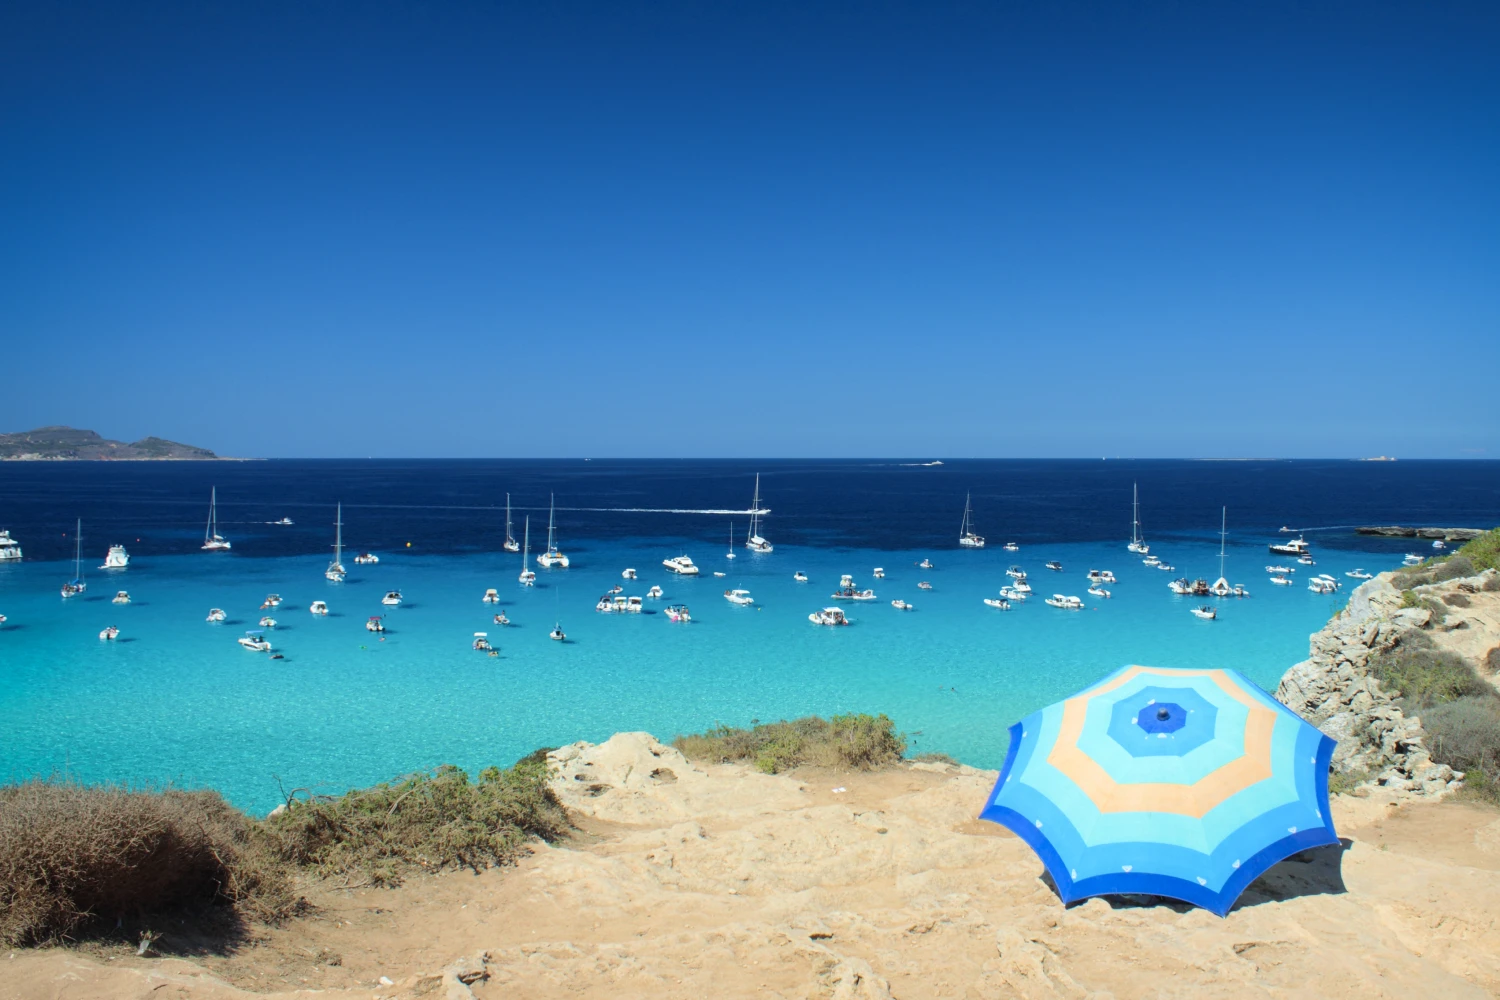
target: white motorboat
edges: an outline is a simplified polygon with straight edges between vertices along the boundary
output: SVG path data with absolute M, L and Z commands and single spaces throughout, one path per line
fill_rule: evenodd
M 1111 570 L 1104 570 L 1099 573 L 1098 578 L 1101 582 L 1112 585 L 1118 582 Z
M 1284 543 L 1269 543 L 1268 548 L 1271 553 L 1298 556 L 1309 554 L 1309 545 L 1300 534 L 1297 538 Z
M 341 502 L 336 506 L 336 538 L 334 548 L 334 555 L 332 560 L 325 571 L 325 578 L 332 582 L 341 582 L 345 580 L 347 571 L 342 562 L 342 546 L 341 531 L 342 527 L 341 510 Z
M 1002 547 L 1003 551 L 1010 552 L 1015 552 L 1019 550 L 1018 544 L 1014 542 L 1006 542 Z
M 1160 562 L 1155 566 L 1160 570 L 1166 572 L 1175 572 L 1175 566 L 1169 563 L 1164 562 Z
M 525 520 L 525 525 L 523 533 L 524 543 L 522 552 L 523 556 L 523 567 L 518 578 L 519 582 L 524 586 L 534 586 L 537 574 L 529 568 L 529 515 Z
M 816 625 L 835 626 L 845 626 L 850 624 L 843 611 L 836 607 L 828 607 L 808 615 L 809 621 Z
M 278 520 L 271 522 L 271 524 L 281 526 L 290 526 L 294 524 L 293 520 L 289 517 L 285 516 Z
M 803 571 L 796 571 L 793 576 L 794 582 L 804 583 L 808 582 L 808 577 Z
M 733 548 L 733 525 L 731 521 L 729 528 L 729 547 L 725 558 L 731 560 L 737 558 Z
M 1424 560 L 1422 556 L 1412 553 L 1408 553 L 1403 558 L 1403 566 L 1413 566 L 1420 565 Z
M 1149 547 L 1144 541 L 1139 515 L 1138 484 L 1133 484 L 1133 514 L 1132 537 L 1127 546 L 1128 551 L 1138 554 L 1145 555 L 1149 553 Z
M 1315 578 L 1309 581 L 1308 588 L 1310 592 L 1321 594 L 1331 594 L 1337 591 L 1337 585 L 1328 581 L 1319 578 Z
M 108 550 L 105 561 L 99 568 L 104 569 L 124 569 L 128 567 L 129 561 L 129 556 L 124 545 L 111 545 Z
M 262 616 L 259 620 L 258 624 L 263 628 L 275 628 L 278 624 L 276 620 L 269 616 Z
M 22 557 L 22 550 L 18 542 L 13 538 L 8 530 L 0 530 L 0 562 L 7 561 L 20 561 Z
M 761 521 L 768 510 L 763 510 L 760 505 L 759 484 L 759 476 L 757 472 L 751 512 L 751 522 L 746 541 L 746 548 L 757 553 L 765 554 L 773 551 L 773 546 L 761 535 Z
M 513 537 L 511 510 L 510 494 L 507 492 L 506 521 L 506 536 L 502 547 L 504 551 L 513 553 L 521 551 L 521 546 Z
M 1025 594 L 1031 594 L 1033 589 L 1026 580 L 1017 580 L 1011 585 L 1011 589 L 1018 593 Z
M 926 590 L 929 591 L 933 589 L 932 584 L 928 581 L 919 581 L 917 584 L 918 589 Z
M 901 599 L 896 599 L 891 601 L 891 605 L 898 610 L 907 611 L 915 609 L 913 605 Z
M 716 577 L 721 578 L 726 576 L 726 573 L 719 571 L 714 571 L 712 576 Z
M 215 623 L 219 622 L 223 622 L 227 620 L 227 614 L 223 609 L 215 608 L 211 608 L 206 617 L 206 621 Z
M 673 622 L 690 622 L 691 620 L 689 609 L 686 605 L 680 604 L 675 604 L 667 607 L 665 612 L 669 620 Z
M 872 589 L 860 589 L 855 586 L 851 575 L 845 574 L 841 576 L 839 588 L 830 596 L 834 599 L 847 600 L 875 600 L 876 596 Z
M 610 591 L 610 595 L 622 593 L 624 589 L 622 585 L 615 585 Z
M 1294 581 L 1285 576 L 1276 575 L 1269 578 L 1270 583 L 1281 586 L 1291 586 Z
M 1175 594 L 1180 596 L 1193 594 L 1193 588 L 1191 582 L 1186 578 L 1179 578 L 1172 581 L 1168 584 L 1169 589 Z
M 663 560 L 663 565 L 667 570 L 680 575 L 699 575 L 700 571 L 689 556 L 681 555 Z
M 1345 573 L 1345 576 L 1353 579 L 1366 580 L 1373 579 L 1373 575 L 1360 568 L 1356 568 Z
M 1087 591 L 1091 596 L 1107 599 L 1111 597 L 1111 592 L 1097 584 L 1090 586 Z
M 637 595 L 630 595 L 625 598 L 626 605 L 625 610 L 628 613 L 643 613 L 643 605 L 642 598 Z
M 633 568 L 625 568 L 622 573 L 622 578 L 628 580 L 637 580 L 637 571 Z
M 1432 549 L 1440 551 L 1446 549 L 1446 543 L 1442 540 L 1435 540 L 1432 544 Z
M 111 602 L 119 605 L 127 605 L 133 602 L 130 594 L 126 591 L 122 590 L 117 592 Z
M 326 616 L 330 613 L 327 605 L 324 601 L 316 600 L 309 605 L 309 612 L 316 616 Z
M 245 648 L 258 652 L 269 652 L 272 648 L 271 643 L 263 637 L 259 631 L 247 631 L 245 635 L 238 638 L 237 642 Z
M 1203 620 L 1215 620 L 1217 617 L 1216 609 L 1207 605 L 1190 609 L 1190 612 L 1196 617 Z
M 653 585 L 648 591 L 646 596 L 650 599 L 661 599 L 663 596 L 663 589 L 658 585 Z
M 393 590 L 386 593 L 380 602 L 386 606 L 400 606 L 403 600 L 402 594 L 397 590 Z
M 929 558 L 925 558 L 917 564 L 919 568 L 926 569 L 930 569 L 934 568 L 934 565 Z
M 75 573 L 73 579 L 63 584 L 61 588 L 61 597 L 66 598 L 73 597 L 86 591 L 87 586 L 82 576 L 81 567 L 81 519 L 79 519 L 75 531 Z
M 4 624 L 8 619 L 6 615 L 0 614 L 0 624 Z
M 1058 561 L 1053 560 L 1045 563 L 1045 568 L 1055 572 L 1061 572 L 1063 569 L 1062 564 Z
M 497 589 L 493 588 L 487 588 L 482 598 L 483 603 L 499 604 L 500 598 Z
M 100 640 L 109 641 L 115 640 L 121 631 L 116 627 L 111 625 L 102 630 L 98 636 Z
M 280 606 L 282 602 L 282 597 L 277 593 L 268 594 L 260 608 L 272 608 Z
M 216 487 L 212 487 L 211 492 L 211 501 L 204 542 L 200 549 L 207 551 L 227 551 L 231 549 L 231 543 L 217 533 L 216 502 Z
M 490 652 L 493 648 L 487 639 L 487 633 L 483 632 L 474 632 L 471 648 L 476 651 Z
M 725 599 L 731 603 L 742 606 L 753 604 L 753 599 L 749 591 L 742 589 L 732 589 L 724 592 Z
M 1336 587 L 1340 586 L 1337 579 L 1331 575 L 1326 573 L 1317 575 L 1314 579 L 1321 580 Z
M 1149 555 L 1144 559 L 1142 561 L 1145 566 L 1156 566 L 1160 564 L 1161 560 L 1156 555 Z
M 555 495 L 553 493 L 549 508 L 548 544 L 546 551 L 538 557 L 538 564 L 546 568 L 558 567 L 568 568 L 570 564 L 569 558 L 557 549 L 555 543 Z
M 1008 600 L 1001 598 L 984 598 L 983 603 L 988 606 L 997 609 L 1007 611 L 1011 610 L 1011 606 Z
M 596 603 L 596 612 L 605 613 L 611 613 L 616 610 L 612 598 L 610 594 L 605 594 L 600 597 Z
M 1303 554 L 1296 560 L 1298 564 L 1311 566 L 1312 565 L 1316 565 L 1315 560 L 1309 555 Z
M 1008 586 L 1004 586 L 999 589 L 1000 596 L 1008 601 L 1013 601 L 1024 602 L 1027 598 L 1027 594 L 1016 590 L 1012 587 Z
M 556 623 L 553 630 L 549 634 L 549 639 L 561 642 L 566 640 L 566 636 L 559 623 Z
M 1265 569 L 1267 573 L 1285 575 L 1295 573 L 1295 569 L 1290 567 L 1275 565 L 1267 565 Z
M 1051 606 L 1068 610 L 1079 610 L 1084 608 L 1084 605 L 1080 598 L 1075 596 L 1059 594 L 1055 594 L 1050 598 L 1045 599 L 1045 603 Z
M 378 564 L 380 560 L 378 556 L 369 552 L 364 552 L 359 554 L 354 558 L 354 562 L 359 565 L 371 565 Z
M 974 532 L 970 499 L 970 494 L 966 494 L 966 504 L 960 531 L 959 541 L 960 547 L 975 548 L 985 548 L 985 539 Z
M 872 572 L 873 579 L 881 579 L 885 577 L 885 570 L 881 567 L 875 567 Z
M 1006 570 L 1006 575 L 1016 580 L 1027 580 L 1027 573 L 1017 565 L 1013 565 Z
M 505 626 L 509 626 L 511 623 L 503 610 L 494 615 L 492 620 L 494 625 Z

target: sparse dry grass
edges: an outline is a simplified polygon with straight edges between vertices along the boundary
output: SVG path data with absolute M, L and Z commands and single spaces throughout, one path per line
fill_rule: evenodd
M 899 762 L 906 749 L 906 741 L 887 716 L 860 713 L 835 716 L 829 721 L 816 716 L 756 725 L 749 729 L 721 726 L 700 735 L 678 735 L 672 743 L 690 759 L 722 762 L 749 760 L 762 772 L 774 774 L 805 764 L 844 770 L 871 770 Z

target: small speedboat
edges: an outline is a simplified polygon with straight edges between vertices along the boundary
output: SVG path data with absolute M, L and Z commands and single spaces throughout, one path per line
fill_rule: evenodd
M 875 567 L 872 572 L 873 578 L 879 579 L 885 577 L 885 570 L 881 567 Z
M 878 598 L 872 589 L 857 589 L 851 585 L 842 587 L 831 595 L 832 599 L 863 601 L 870 601 Z
M 1027 576 L 1026 572 L 1017 565 L 1013 565 L 1006 570 L 1006 574 L 1012 578 L 1018 580 L 1025 580 Z
M 227 614 L 223 609 L 215 608 L 211 608 L 206 618 L 207 622 L 222 622 L 227 620 Z
M 1234 597 L 1241 598 L 1246 598 L 1250 596 L 1249 590 L 1242 585 L 1236 583 L 1232 588 L 1232 593 Z
M 1004 551 L 1011 552 L 1015 552 L 1019 550 L 1018 544 L 1013 542 L 1007 542 L 1002 547 Z
M 383 633 L 387 630 L 384 625 L 382 616 L 370 616 L 365 623 L 366 630 L 373 633 Z
M 115 604 L 126 605 L 131 603 L 132 599 L 130 595 L 127 591 L 122 590 L 117 592 L 111 602 Z
M 669 620 L 673 622 L 690 622 L 691 619 L 688 607 L 682 604 L 675 604 L 667 607 L 665 612 Z
M 1440 551 L 1446 549 L 1446 544 L 1441 540 L 1435 540 L 1432 544 L 1432 549 Z
M 381 603 L 386 606 L 399 606 L 403 600 L 402 594 L 397 590 L 391 590 L 381 599 Z
M 1024 602 L 1027 598 L 1027 594 L 1018 590 L 1010 586 L 1000 587 L 999 593 L 1001 597 L 1009 601 Z
M 622 578 L 628 580 L 633 580 L 637 579 L 637 571 L 633 568 L 625 568 L 622 573 Z
M 1061 562 L 1053 560 L 1045 563 L 1045 567 L 1050 570 L 1056 572 L 1061 572 L 1063 568 Z
M 1424 561 L 1423 557 L 1413 553 L 1408 553 L 1403 558 L 1403 566 L 1414 566 L 1419 565 Z
M 799 582 L 804 583 L 808 582 L 808 577 L 803 571 L 796 571 L 793 576 L 794 582 Z
M 272 648 L 271 643 L 267 640 L 257 631 L 247 631 L 245 635 L 238 638 L 237 642 L 245 648 L 258 652 L 269 652 Z
M 622 585 L 615 585 L 608 593 L 612 595 L 622 593 L 624 589 Z
M 6 616 L 0 613 L 0 624 L 4 624 L 8 620 Z
M 1000 610 L 1009 611 L 1011 608 L 1009 601 L 1003 598 L 984 598 L 983 603 L 987 606 Z
M 668 571 L 683 575 L 699 575 L 700 570 L 687 555 L 681 555 L 663 560 L 663 565 Z
M 653 585 L 647 592 L 646 597 L 650 599 L 659 599 L 663 597 L 663 591 L 661 587 L 657 585 Z
M 1278 574 L 1285 575 L 1294 573 L 1296 569 L 1278 565 L 1268 565 L 1264 568 L 1268 574 Z
M 120 630 L 116 627 L 111 625 L 102 630 L 99 634 L 99 639 L 109 641 L 117 638 Z
M 917 564 L 919 568 L 928 569 L 934 568 L 930 558 L 925 558 Z
M 1373 575 L 1363 570 L 1363 568 L 1356 568 L 1345 573 L 1345 577 L 1363 580 L 1373 579 Z
M 898 610 L 907 611 L 915 609 L 913 605 L 901 599 L 896 599 L 891 601 L 891 605 Z
M 1175 566 L 1171 564 L 1163 562 L 1159 562 L 1156 567 L 1160 570 L 1166 572 L 1175 572 Z
M 717 578 L 722 578 L 726 576 L 726 573 L 718 571 L 716 571 L 712 574 Z
M 273 608 L 279 606 L 282 602 L 281 595 L 272 593 L 274 594 L 268 594 L 261 607 L 264 608 Z
M 1213 620 L 1217 618 L 1217 612 L 1212 606 L 1205 605 L 1199 607 L 1190 609 L 1190 612 L 1196 617 L 1203 620 Z
M 269 616 L 263 616 L 258 623 L 262 628 L 275 628 L 278 624 L 276 620 Z
M 1084 605 L 1080 598 L 1074 596 L 1058 594 L 1054 594 L 1051 598 L 1046 598 L 1045 603 L 1051 606 L 1068 610 L 1078 610 L 1083 609 Z
M 1104 570 L 1100 572 L 1098 579 L 1102 582 L 1108 584 L 1115 584 L 1117 581 L 1112 571 Z
M 559 623 L 554 625 L 554 629 L 549 632 L 549 639 L 560 642 L 566 640 L 566 636 Z
M 471 647 L 474 651 L 490 652 L 493 648 L 487 639 L 487 633 L 483 632 L 475 632 Z
M 1012 585 L 1012 589 L 1021 594 L 1029 594 L 1033 592 L 1033 588 L 1024 580 L 1016 580 Z
M 497 589 L 493 588 L 488 588 L 484 593 L 482 600 L 483 603 L 499 604 L 500 598 Z
M 329 612 L 327 604 L 323 601 L 319 600 L 315 600 L 309 606 L 310 613 L 316 616 L 327 616 Z
M 493 617 L 493 621 L 494 625 L 507 626 L 511 623 L 502 610 Z
M 1087 593 L 1093 596 L 1106 599 L 1111 597 L 1111 592 L 1099 585 L 1095 584 L 1088 588 Z
M 1156 566 L 1160 564 L 1160 559 L 1154 555 L 1149 555 L 1144 559 L 1142 560 L 1143 564 L 1149 566 Z
M 1175 594 L 1180 596 L 1185 595 L 1190 595 L 1194 592 L 1191 582 L 1186 578 L 1179 578 L 1172 581 L 1168 584 L 1169 589 Z
M 753 598 L 748 590 L 740 589 L 725 590 L 724 596 L 729 602 L 741 606 L 753 604 Z
M 917 584 L 918 589 L 927 590 L 929 591 L 933 589 L 932 584 L 928 581 L 919 581 Z
M 380 560 L 378 556 L 369 552 L 365 552 L 357 555 L 354 559 L 355 563 L 361 565 L 369 565 L 378 564 Z
M 810 622 L 816 625 L 835 626 L 845 626 L 850 624 L 843 611 L 836 607 L 827 607 L 808 616 Z
M 280 519 L 271 523 L 275 525 L 286 526 L 290 526 L 294 523 L 292 519 L 284 516 Z
M 1284 586 L 1288 586 L 1292 585 L 1294 581 L 1285 576 L 1279 575 L 1269 577 L 1269 582 L 1276 585 Z
M 1297 562 L 1301 565 L 1316 565 L 1315 560 L 1309 555 L 1304 554 L 1304 555 L 1298 557 Z

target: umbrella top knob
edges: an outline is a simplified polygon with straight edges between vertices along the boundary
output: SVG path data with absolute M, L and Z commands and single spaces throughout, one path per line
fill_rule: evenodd
M 1156 714 L 1156 718 L 1161 721 L 1169 720 L 1171 713 L 1169 709 L 1165 707 L 1158 707 Z

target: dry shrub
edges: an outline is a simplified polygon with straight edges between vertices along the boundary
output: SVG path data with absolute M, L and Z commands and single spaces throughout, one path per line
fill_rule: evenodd
M 1500 647 L 1496 647 L 1488 652 L 1484 662 L 1485 670 L 1492 675 L 1500 674 Z
M 472 783 L 464 771 L 452 766 L 332 797 L 297 800 L 285 811 L 264 821 L 263 828 L 282 858 L 322 875 L 362 875 L 370 885 L 395 885 L 410 871 L 462 866 L 476 871 L 513 860 L 531 835 L 552 840 L 570 829 L 566 812 L 547 786 L 547 765 L 532 755 L 509 769 L 488 768 Z
M 1442 598 L 1443 603 L 1453 607 L 1467 608 L 1471 606 L 1471 601 L 1465 594 L 1461 593 L 1444 594 Z
M 293 911 L 295 899 L 286 871 L 261 849 L 252 821 L 211 791 L 140 791 L 108 786 L 85 786 L 69 780 L 35 780 L 0 788 L 0 941 L 15 946 L 68 938 L 92 922 L 163 912 L 185 904 L 217 901 L 235 904 L 264 919 L 277 919 Z
M 773 774 L 805 764 L 845 770 L 871 770 L 899 762 L 906 748 L 905 736 L 896 733 L 893 721 L 883 714 L 876 716 L 860 713 L 840 715 L 827 720 L 815 716 L 766 724 L 758 724 L 749 729 L 722 726 L 700 735 L 678 735 L 672 744 L 691 759 L 719 762 L 751 761 L 759 771 Z
M 1405 708 L 1410 712 L 1419 712 L 1431 707 L 1472 695 L 1484 695 L 1492 692 L 1490 686 L 1478 676 L 1462 657 L 1449 651 L 1438 650 L 1426 633 L 1412 631 L 1405 634 L 1399 645 L 1370 659 L 1369 668 L 1386 690 L 1399 693 Z
M 1465 773 L 1465 787 L 1470 793 L 1491 801 L 1500 801 L 1500 701 L 1491 695 L 1477 695 L 1462 698 L 1424 712 L 1421 718 L 1433 760 Z

